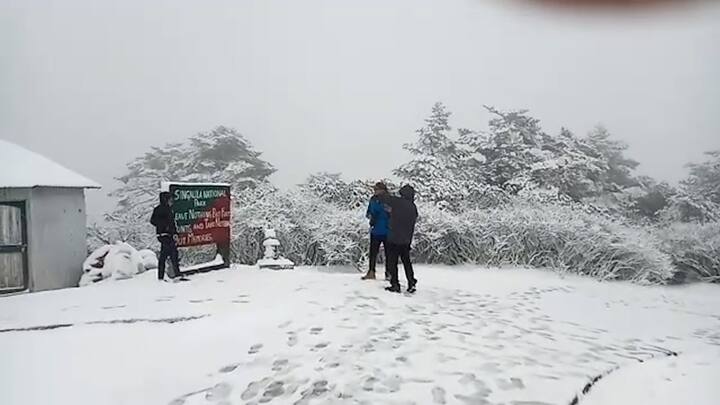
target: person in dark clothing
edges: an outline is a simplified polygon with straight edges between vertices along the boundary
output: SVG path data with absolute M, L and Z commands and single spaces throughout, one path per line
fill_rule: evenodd
M 158 271 L 157 275 L 159 280 L 163 280 L 165 275 L 165 268 L 167 259 L 170 258 L 174 271 L 170 279 L 176 279 L 180 275 L 179 255 L 175 239 L 177 235 L 177 230 L 172 207 L 172 198 L 170 192 L 160 192 L 160 204 L 154 208 L 151 218 L 150 223 L 155 226 L 157 238 L 161 245 L 160 253 L 158 263 Z M 184 278 L 180 277 L 181 281 Z
M 377 182 L 374 187 L 374 194 L 369 203 L 366 215 L 370 222 L 371 229 L 370 234 L 369 269 L 366 275 L 361 278 L 364 280 L 374 280 L 376 277 L 376 266 L 377 258 L 381 245 L 385 245 L 385 249 L 387 252 L 387 245 L 386 241 L 388 232 L 388 214 L 381 199 L 388 193 L 387 186 L 381 182 Z M 386 265 L 385 279 L 390 281 L 390 276 Z
M 408 284 L 408 292 L 415 293 L 417 281 L 415 278 L 410 256 L 411 246 L 418 214 L 414 200 L 415 190 L 409 185 L 405 185 L 400 190 L 400 197 L 390 196 L 384 196 L 383 201 L 388 208 L 390 214 L 389 231 L 386 244 L 387 266 L 391 277 L 390 286 L 385 289 L 392 292 L 400 292 L 400 287 L 398 273 L 398 259 L 402 260 Z

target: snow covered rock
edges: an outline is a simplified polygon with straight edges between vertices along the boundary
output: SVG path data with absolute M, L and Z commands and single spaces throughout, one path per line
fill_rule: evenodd
M 106 279 L 125 279 L 146 271 L 144 263 L 143 256 L 129 244 L 122 242 L 118 242 L 112 245 L 106 245 L 99 248 L 90 255 L 85 261 L 83 265 L 83 274 L 79 283 L 80 286 L 85 286 L 99 282 Z
M 152 270 L 158 268 L 158 259 L 156 253 L 148 249 L 144 249 L 139 251 L 145 270 Z

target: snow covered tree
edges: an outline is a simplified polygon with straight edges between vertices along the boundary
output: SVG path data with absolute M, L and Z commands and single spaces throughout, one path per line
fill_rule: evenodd
M 591 153 L 597 158 L 603 161 L 606 168 L 597 181 L 605 192 L 616 192 L 626 188 L 640 185 L 638 181 L 633 175 L 633 171 L 639 166 L 638 162 L 625 156 L 628 145 L 621 141 L 610 139 L 611 136 L 607 129 L 602 126 L 598 126 L 586 136 L 584 140 L 589 144 Z
M 310 175 L 304 183 L 300 184 L 300 189 L 310 193 L 318 197 L 322 200 L 326 202 L 344 205 L 348 191 L 348 185 L 341 177 L 340 173 L 319 172 Z
M 125 241 L 139 249 L 154 245 L 153 231 L 147 222 L 149 214 L 157 203 L 160 181 L 212 182 L 231 183 L 235 195 L 245 189 L 264 183 L 275 170 L 271 164 L 261 159 L 261 153 L 254 150 L 251 144 L 237 131 L 231 128 L 220 126 L 211 131 L 193 136 L 183 143 L 168 144 L 163 147 L 152 147 L 150 151 L 128 162 L 126 174 L 116 179 L 122 184 L 109 195 L 118 199 L 116 208 L 105 216 L 106 227 L 101 231 L 97 228 L 93 235 L 104 238 L 114 238 Z
M 468 166 L 473 167 L 485 183 L 514 193 L 525 187 L 527 183 L 532 182 L 531 173 L 534 165 L 547 160 L 551 157 L 550 153 L 542 150 L 543 140 L 548 137 L 541 129 L 538 120 L 528 115 L 526 110 L 502 112 L 494 108 L 485 106 L 487 110 L 494 115 L 489 124 L 489 131 L 467 131 L 462 134 L 462 142 L 471 150 L 467 162 Z
M 696 221 L 701 222 L 720 221 L 720 151 L 705 152 L 709 158 L 706 162 L 688 164 L 690 172 L 687 178 L 681 181 L 678 193 L 673 197 L 671 207 L 663 214 L 667 217 L 685 222 Z
M 720 150 L 717 150 L 704 153 L 710 158 L 706 161 L 701 163 L 692 163 L 688 165 L 690 172 L 689 177 L 681 182 L 682 187 L 704 199 L 716 204 L 720 204 Z
M 372 180 L 354 180 L 348 183 L 344 181 L 339 173 L 334 173 L 321 172 L 310 175 L 306 181 L 299 186 L 301 190 L 312 194 L 326 202 L 334 204 L 343 209 L 355 209 L 364 208 L 373 194 L 374 185 L 379 181 L 384 182 L 390 191 L 399 189 L 392 182 L 386 179 Z
M 503 189 L 512 194 L 541 193 L 543 201 L 553 196 L 560 201 L 565 200 L 579 202 L 613 192 L 619 192 L 628 187 L 638 185 L 632 174 L 638 163 L 624 156 L 627 145 L 611 139 L 606 129 L 599 127 L 586 137 L 578 137 L 564 127 L 556 137 L 543 132 L 538 120 L 528 115 L 526 110 L 503 112 L 491 107 L 485 107 L 493 114 L 488 131 L 467 131 L 462 134 L 462 142 L 471 151 L 466 165 L 480 176 L 484 183 Z
M 633 215 L 645 220 L 655 221 L 659 218 L 659 214 L 670 205 L 673 197 L 677 194 L 677 190 L 669 184 L 665 182 L 658 182 L 653 178 L 646 176 L 640 176 L 636 179 L 640 185 L 636 187 L 627 188 L 624 194 L 628 195 L 630 200 L 629 209 Z
M 403 148 L 411 153 L 413 159 L 394 170 L 394 174 L 413 185 L 418 193 L 418 199 L 447 206 L 451 206 L 462 200 L 466 192 L 462 167 L 464 152 L 450 136 L 449 118 L 451 114 L 443 104 L 439 102 L 433 106 L 431 114 L 425 121 L 426 125 L 416 131 L 418 138 L 414 143 L 404 144 Z
M 193 136 L 185 143 L 168 144 L 164 147 L 152 147 L 150 152 L 136 158 L 127 165 L 128 172 L 117 179 L 124 184 L 116 191 L 121 192 L 127 189 L 147 188 L 142 182 L 150 182 L 157 185 L 158 180 L 220 182 L 230 183 L 239 190 L 265 181 L 275 170 L 270 164 L 260 158 L 261 153 L 254 150 L 248 141 L 238 132 L 231 128 L 220 126 L 211 131 Z
M 567 129 L 563 128 L 558 136 L 543 136 L 541 147 L 545 159 L 532 164 L 529 176 L 538 185 L 542 188 L 556 190 L 559 196 L 563 196 L 577 202 L 596 193 L 597 189 L 596 181 L 607 168 L 606 163 L 592 150 L 592 146 L 585 140 L 577 137 Z

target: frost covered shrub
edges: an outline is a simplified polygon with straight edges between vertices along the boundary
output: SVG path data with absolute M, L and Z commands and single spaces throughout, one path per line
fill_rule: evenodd
M 511 265 L 560 269 L 605 280 L 629 280 L 642 283 L 664 283 L 674 275 L 669 256 L 659 250 L 657 240 L 644 230 L 623 225 L 603 217 L 596 216 L 568 207 L 552 205 L 543 206 L 520 204 L 513 204 L 508 206 L 489 210 L 474 210 L 455 216 L 428 206 L 420 208 L 423 216 L 418 224 L 414 249 L 415 259 L 421 262 L 454 264 L 473 263 L 496 266 Z
M 320 213 L 320 217 L 308 223 L 315 255 L 313 257 L 315 263 L 307 263 L 332 265 L 354 264 L 359 262 L 367 250 L 369 242 L 367 220 L 362 213 L 345 210 L 333 210 L 324 213 Z
M 670 256 L 677 272 L 674 282 L 683 282 L 697 279 L 716 283 L 720 282 L 720 223 L 714 222 L 705 224 L 687 223 L 678 223 L 657 230 L 658 236 L 662 243 L 662 249 Z
M 659 249 L 659 240 L 643 229 L 622 224 L 607 216 L 593 214 L 571 206 L 533 203 L 526 200 L 517 200 L 513 203 L 490 209 L 478 209 L 456 214 L 430 203 L 419 203 L 420 218 L 417 225 L 412 254 L 416 262 L 452 264 L 471 263 L 495 266 L 509 265 L 559 269 L 605 280 L 629 280 L 641 283 L 664 283 L 671 279 L 674 273 L 670 256 Z M 263 228 L 274 227 L 281 243 L 281 253 L 298 264 L 313 265 L 355 265 L 365 260 L 369 242 L 367 221 L 362 210 L 343 209 L 307 192 L 281 192 L 273 190 L 265 193 L 236 199 L 233 234 L 233 260 L 253 265 L 262 254 Z
M 630 280 L 642 283 L 663 283 L 672 279 L 674 274 L 673 264 L 682 270 L 707 278 L 717 274 L 717 239 L 704 238 L 704 246 L 691 238 L 693 232 L 688 230 L 682 238 L 661 240 L 659 236 L 641 228 L 625 224 L 608 215 L 587 210 L 584 206 L 560 201 L 552 202 L 519 196 L 508 201 L 488 204 L 491 208 L 471 208 L 469 204 L 464 211 L 455 212 L 427 202 L 418 204 L 419 217 L 412 253 L 416 262 L 449 264 L 472 263 L 495 266 L 511 265 L 558 269 L 606 280 Z M 264 228 L 274 228 L 281 243 L 279 253 L 300 265 L 357 265 L 366 262 L 369 239 L 365 207 L 357 208 L 343 207 L 307 190 L 280 191 L 267 184 L 237 192 L 233 197 L 233 223 L 231 247 L 231 260 L 236 263 L 255 264 L 263 253 Z M 190 255 L 205 253 L 195 250 L 183 252 L 183 263 L 198 261 Z M 207 252 L 210 258 L 215 252 Z
M 354 264 L 359 262 L 368 247 L 368 225 L 363 210 L 342 209 L 309 192 L 297 191 L 285 192 L 273 190 L 236 198 L 233 215 L 232 248 L 233 260 L 240 263 L 253 264 L 262 256 L 263 230 L 267 227 L 275 229 L 280 243 L 280 253 L 297 264 L 314 265 Z

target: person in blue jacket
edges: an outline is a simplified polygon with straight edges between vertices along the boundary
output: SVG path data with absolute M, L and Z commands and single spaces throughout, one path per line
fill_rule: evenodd
M 387 250 L 386 242 L 388 233 L 389 216 L 384 203 L 382 201 L 384 196 L 388 194 L 387 186 L 383 182 L 379 182 L 374 185 L 374 194 L 369 203 L 366 215 L 370 222 L 371 229 L 370 236 L 369 271 L 361 278 L 364 280 L 372 280 L 376 279 L 376 262 L 381 244 Z M 386 268 L 385 276 L 388 281 L 390 276 Z

